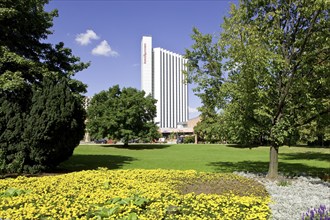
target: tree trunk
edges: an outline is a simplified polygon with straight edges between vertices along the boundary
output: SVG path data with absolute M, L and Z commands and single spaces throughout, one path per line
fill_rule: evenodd
M 279 146 L 273 146 L 273 144 L 270 148 L 270 157 L 269 168 L 267 177 L 271 179 L 276 179 L 278 176 L 278 156 Z

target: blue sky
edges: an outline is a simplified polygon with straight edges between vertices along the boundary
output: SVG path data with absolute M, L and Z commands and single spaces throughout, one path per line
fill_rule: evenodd
M 186 48 L 190 48 L 193 43 L 191 39 L 192 28 L 197 27 L 201 32 L 219 35 L 221 25 L 224 16 L 228 15 L 231 3 L 237 3 L 237 0 L 214 0 L 210 1 L 194 0 L 164 0 L 144 1 L 140 0 L 130 1 L 123 0 L 119 1 L 111 0 L 52 0 L 46 7 L 47 12 L 53 9 L 59 9 L 59 17 L 55 18 L 53 28 L 54 34 L 49 36 L 48 40 L 52 43 L 64 42 L 66 47 L 71 48 L 74 55 L 79 56 L 83 62 L 91 61 L 91 65 L 87 70 L 77 73 L 75 77 L 88 85 L 88 91 L 86 95 L 90 96 L 117 84 L 121 87 L 128 87 L 141 88 L 140 73 L 140 45 L 143 34 L 153 36 L 153 47 L 160 47 L 183 55 Z M 199 114 L 194 110 L 200 105 L 200 101 L 191 90 L 193 86 L 189 85 L 189 96 L 190 118 Z

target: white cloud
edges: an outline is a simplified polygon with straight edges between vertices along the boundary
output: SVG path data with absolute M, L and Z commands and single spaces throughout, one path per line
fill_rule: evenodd
M 87 45 L 92 42 L 91 41 L 91 40 L 95 40 L 99 39 L 99 35 L 98 37 L 97 34 L 92 30 L 87 30 L 86 33 L 81 33 L 77 35 L 76 36 L 75 41 L 81 45 Z
M 119 56 L 118 52 L 117 52 L 113 50 L 112 50 L 110 46 L 106 40 L 103 40 L 99 45 L 92 50 L 92 54 L 94 55 L 109 56 L 110 56 L 114 57 Z
M 189 113 L 195 113 L 200 112 L 196 109 L 198 108 L 194 108 L 190 107 L 188 109 Z

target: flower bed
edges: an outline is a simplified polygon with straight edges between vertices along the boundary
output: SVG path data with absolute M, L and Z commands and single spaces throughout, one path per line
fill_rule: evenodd
M 193 171 L 156 170 L 118 170 L 114 171 L 103 169 L 91 171 L 84 171 L 60 175 L 37 177 L 19 177 L 0 180 L 0 218 L 5 219 L 137 219 L 267 219 L 270 215 L 269 203 L 270 199 L 263 186 L 252 180 L 232 174 L 222 174 L 200 173 Z M 236 187 L 230 187 L 234 182 Z

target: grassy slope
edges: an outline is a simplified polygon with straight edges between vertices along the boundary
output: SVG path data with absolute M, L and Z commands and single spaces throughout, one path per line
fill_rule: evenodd
M 59 168 L 71 171 L 91 169 L 95 169 L 98 167 L 107 167 L 110 169 L 132 169 L 136 168 L 151 169 L 155 169 L 159 168 L 166 169 L 174 169 L 183 170 L 192 169 L 200 171 L 217 172 L 227 172 L 240 171 L 259 172 L 266 173 L 268 169 L 269 147 L 251 148 L 239 148 L 223 145 L 207 145 L 181 144 L 179 145 L 132 145 L 127 148 L 123 148 L 119 145 L 81 145 L 75 149 L 74 156 L 70 160 L 63 163 Z M 318 176 L 323 176 L 330 173 L 330 149 L 298 147 L 280 147 L 280 163 L 279 168 L 281 172 L 289 174 L 306 174 Z

